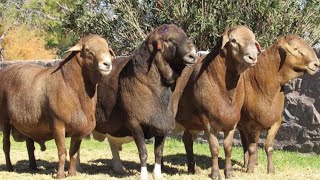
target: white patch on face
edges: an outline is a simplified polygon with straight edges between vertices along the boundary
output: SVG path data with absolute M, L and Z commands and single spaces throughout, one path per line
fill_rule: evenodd
M 246 63 L 250 66 L 254 66 L 257 62 L 258 51 L 255 45 L 249 45 L 248 47 L 247 45 L 246 52 L 244 54 L 243 59 L 245 62 Z
M 159 164 L 155 163 L 153 172 L 154 176 L 154 179 L 161 179 L 162 178 L 161 171 L 161 164 Z
M 107 75 L 111 72 L 112 68 L 112 62 L 110 54 L 104 54 L 102 55 L 103 61 L 99 62 L 99 67 L 100 71 L 103 75 Z

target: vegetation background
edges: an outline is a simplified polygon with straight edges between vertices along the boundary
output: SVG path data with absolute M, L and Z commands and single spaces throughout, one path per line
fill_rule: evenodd
M 241 24 L 249 26 L 255 33 L 261 45 L 265 48 L 271 44 L 280 36 L 290 33 L 296 33 L 303 37 L 312 45 L 320 41 L 320 0 L 221 0 L 217 1 L 209 0 L 87 0 L 53 0 L 49 1 L 41 0 L 0 0 L 0 37 L 2 34 L 2 42 L 4 59 L 8 60 L 23 59 L 51 59 L 57 57 L 61 57 L 66 49 L 82 36 L 91 33 L 99 34 L 105 37 L 118 55 L 129 54 L 146 36 L 154 27 L 164 23 L 174 23 L 183 28 L 194 41 L 199 50 L 209 50 L 215 43 L 217 38 L 225 28 L 235 25 Z

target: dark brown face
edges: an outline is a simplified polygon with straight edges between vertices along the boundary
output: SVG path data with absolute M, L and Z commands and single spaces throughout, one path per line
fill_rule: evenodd
M 185 65 L 189 66 L 194 64 L 196 61 L 197 57 L 195 45 L 192 42 L 187 36 L 184 31 L 176 26 L 176 25 L 171 24 L 169 25 L 163 25 L 159 27 L 155 30 L 153 32 L 150 36 L 149 42 L 152 41 L 156 48 L 160 50 L 165 60 L 170 64 L 181 65 Z

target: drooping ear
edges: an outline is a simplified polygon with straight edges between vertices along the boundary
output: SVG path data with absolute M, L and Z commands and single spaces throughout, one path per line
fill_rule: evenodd
M 162 48 L 162 43 L 159 39 L 155 41 L 154 46 L 156 50 L 161 50 Z
M 110 53 L 112 57 L 116 58 L 116 56 L 114 52 L 110 47 L 109 49 L 109 53 Z
M 256 40 L 255 45 L 259 53 L 261 53 L 261 46 L 260 45 Z
M 229 37 L 228 32 L 224 32 L 226 33 L 223 33 L 222 38 L 222 42 L 221 49 L 223 49 L 225 45 L 229 42 L 230 38 Z
M 77 44 L 67 50 L 66 52 L 72 52 L 77 51 L 81 51 L 82 47 L 83 46 L 79 43 L 77 43 Z
M 292 54 L 295 54 L 294 51 L 293 47 L 292 47 L 286 42 L 282 43 L 281 42 L 280 48 L 285 51 Z

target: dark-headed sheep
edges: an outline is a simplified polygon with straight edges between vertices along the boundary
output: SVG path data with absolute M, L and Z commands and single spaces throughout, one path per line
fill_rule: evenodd
M 69 176 L 76 175 L 75 161 L 75 157 L 81 143 L 82 137 L 90 133 L 94 128 L 96 123 L 95 119 L 97 82 L 100 82 L 102 75 L 106 75 L 110 73 L 112 66 L 111 62 L 113 54 L 110 50 L 106 41 L 98 35 L 91 35 L 81 39 L 76 45 L 68 50 L 72 53 L 63 61 L 59 65 L 47 68 L 35 65 L 25 64 L 18 64 L 9 66 L 0 72 L 0 125 L 3 131 L 3 148 L 6 160 L 6 169 L 11 172 L 13 169 L 10 159 L 10 131 L 12 126 L 27 137 L 28 150 L 33 154 L 34 147 L 33 141 L 42 143 L 50 139 L 55 139 L 58 150 L 59 164 L 58 170 L 56 178 L 61 178 L 65 177 L 64 168 L 67 153 L 65 145 L 65 136 L 71 136 L 71 142 L 69 154 L 70 158 Z M 34 156 L 30 162 L 35 164 Z
M 256 64 L 258 54 L 260 50 L 260 45 L 256 42 L 254 33 L 245 26 L 235 26 L 225 31 L 219 42 L 212 51 L 194 66 L 194 69 L 189 71 L 190 76 L 181 76 L 181 81 L 187 85 L 183 90 L 178 106 L 176 121 L 186 129 L 183 136 L 183 140 L 186 149 L 188 162 L 188 173 L 194 173 L 195 165 L 193 151 L 193 142 L 192 135 L 193 131 L 200 131 L 204 130 L 208 138 L 212 159 L 212 170 L 211 177 L 214 179 L 219 177 L 218 154 L 219 145 L 217 137 L 219 131 L 224 131 L 224 147 L 226 160 L 225 169 L 225 175 L 228 179 L 232 174 L 231 153 L 232 149 L 233 137 L 236 125 L 240 119 L 240 113 L 244 98 L 244 84 L 243 73 L 247 68 Z
M 109 76 L 104 77 L 98 88 L 97 121 L 96 131 L 103 134 L 107 134 L 115 140 L 120 137 L 128 137 L 132 136 L 138 148 L 141 165 L 141 179 L 148 179 L 147 164 L 147 152 L 144 140 L 147 138 L 155 137 L 155 145 L 154 149 L 155 157 L 154 175 L 157 179 L 161 177 L 161 161 L 164 142 L 166 134 L 173 129 L 175 124 L 174 117 L 174 111 L 172 105 L 176 99 L 172 98 L 176 80 L 180 75 L 185 66 L 194 64 L 196 60 L 196 50 L 194 45 L 184 32 L 183 30 L 174 25 L 162 25 L 153 30 L 139 48 L 134 51 L 132 55 L 127 58 L 119 58 L 114 61 L 114 67 Z
M 268 162 L 267 169 L 267 173 L 274 173 L 274 166 L 272 158 L 273 151 L 274 139 L 281 125 L 285 96 L 283 91 L 283 87 L 287 82 L 304 74 L 304 73 L 313 74 L 319 69 L 319 61 L 313 49 L 300 37 L 296 35 L 288 35 L 278 39 L 276 43 L 271 46 L 265 51 L 258 56 L 258 62 L 256 66 L 246 71 L 244 75 L 245 81 L 245 99 L 241 114 L 241 119 L 238 125 L 240 132 L 245 154 L 245 166 L 247 166 L 247 172 L 251 173 L 254 171 L 255 155 L 257 152 L 257 145 L 261 130 L 268 130 L 268 131 L 265 143 L 265 151 L 267 155 Z

